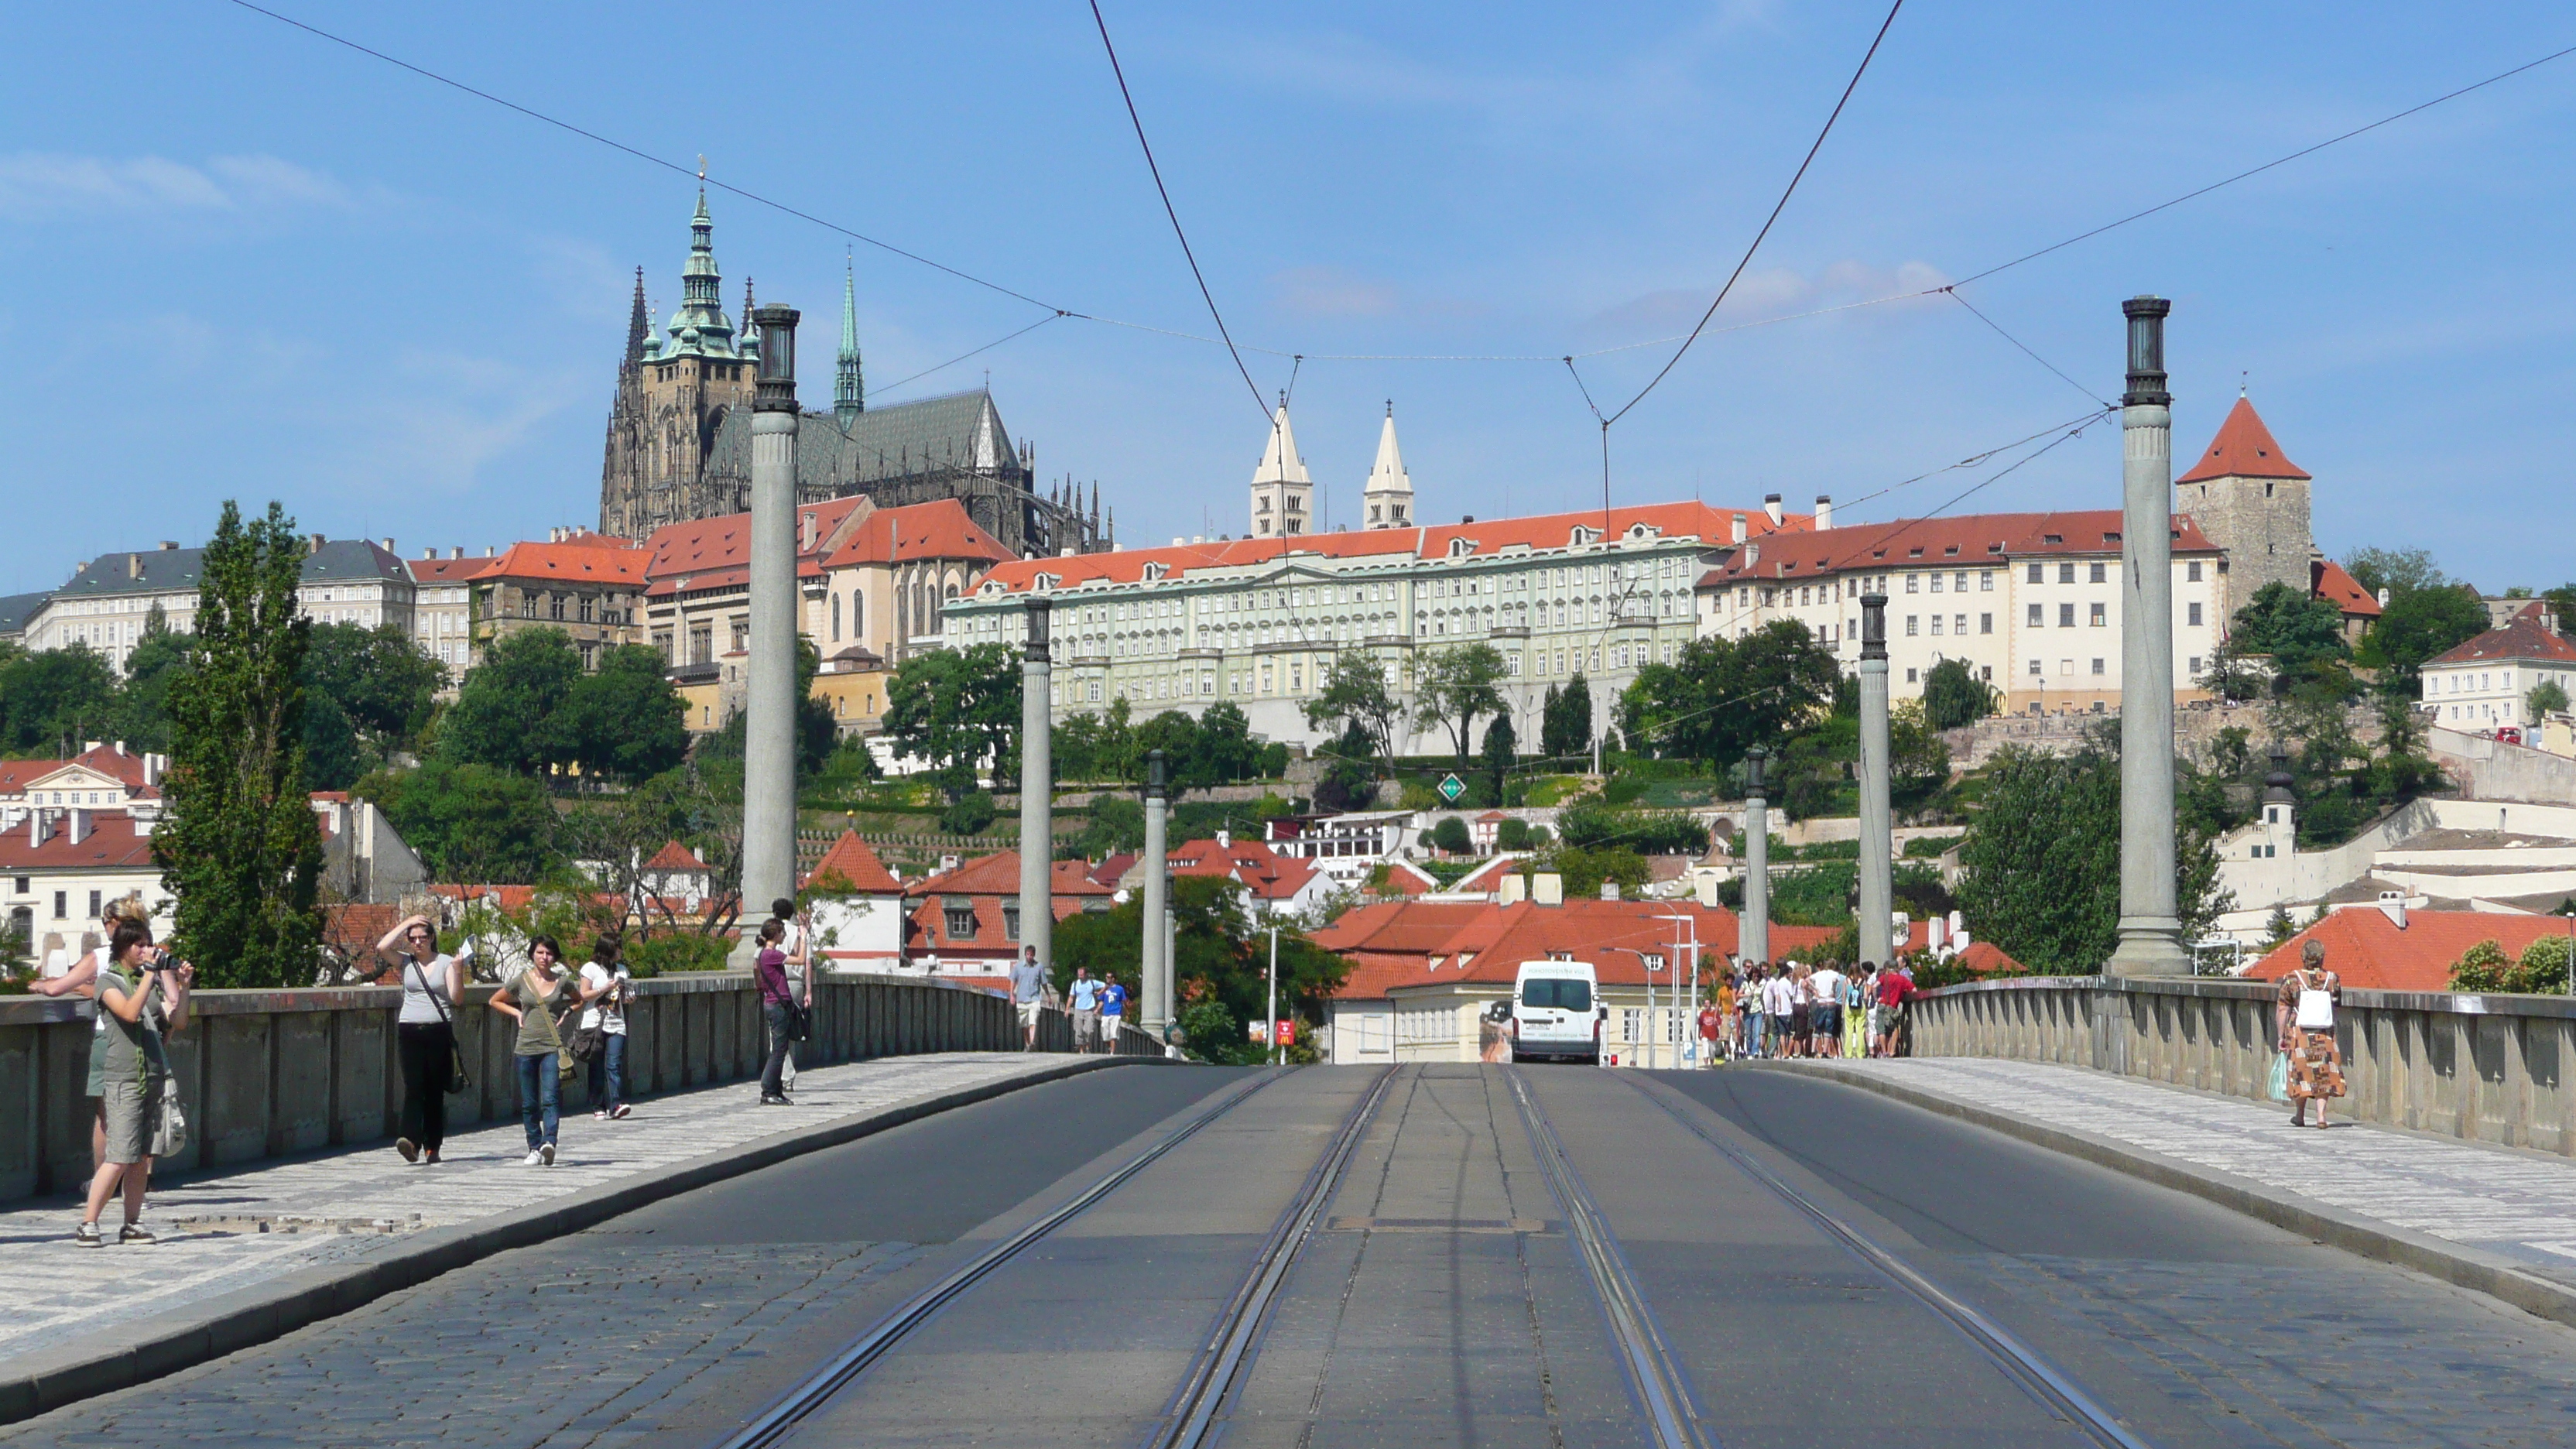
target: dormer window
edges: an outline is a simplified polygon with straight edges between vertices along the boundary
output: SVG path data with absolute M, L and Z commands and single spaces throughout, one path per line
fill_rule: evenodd
M 1452 558 L 1463 558 L 1473 553 L 1476 546 L 1474 540 L 1463 537 L 1457 537 L 1450 540 L 1448 546 L 1448 556 Z
M 1038 591 L 1050 591 L 1061 586 L 1061 575 L 1046 573 L 1039 573 L 1033 577 L 1032 589 Z
M 1169 571 L 1167 565 L 1159 562 L 1151 562 L 1144 565 L 1142 573 L 1146 581 L 1158 581 L 1166 577 Z
M 1579 547 L 1597 542 L 1602 536 L 1601 531 L 1578 525 L 1571 530 L 1569 547 Z

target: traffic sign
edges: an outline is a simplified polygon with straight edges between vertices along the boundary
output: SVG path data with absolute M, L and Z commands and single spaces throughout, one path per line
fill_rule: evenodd
M 1456 774 L 1452 773 L 1445 776 L 1437 787 L 1438 793 L 1448 802 L 1454 805 L 1465 792 L 1466 787 Z

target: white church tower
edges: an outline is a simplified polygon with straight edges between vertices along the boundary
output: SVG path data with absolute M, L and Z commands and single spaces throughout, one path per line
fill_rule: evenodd
M 1274 415 L 1269 441 L 1251 484 L 1251 537 L 1262 538 L 1308 534 L 1311 530 L 1313 482 L 1297 449 L 1284 397 Z
M 1401 458 L 1390 400 L 1382 430 L 1375 461 L 1365 485 L 1364 500 L 1366 527 L 1371 529 L 1413 527 L 1413 491 L 1408 472 Z

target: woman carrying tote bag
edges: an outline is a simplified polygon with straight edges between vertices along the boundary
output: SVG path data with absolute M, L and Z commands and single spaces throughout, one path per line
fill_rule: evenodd
M 2276 996 L 2276 1035 L 2279 1048 L 2287 1057 L 2287 1089 L 2294 1108 L 2290 1121 L 2294 1127 L 2305 1127 L 2309 1102 L 2317 1102 L 2316 1128 L 2327 1128 L 2327 1101 L 2347 1094 L 2335 1029 L 2335 1008 L 2341 991 L 2338 976 L 2324 968 L 2325 951 L 2321 942 L 2311 939 L 2302 950 L 2302 967 L 2281 977 Z

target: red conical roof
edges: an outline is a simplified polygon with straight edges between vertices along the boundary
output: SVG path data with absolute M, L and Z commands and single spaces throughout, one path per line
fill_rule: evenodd
M 2249 401 L 2241 395 L 2197 464 L 2176 482 L 2185 483 L 2225 477 L 2243 477 L 2308 480 L 2312 476 L 2288 460 Z

